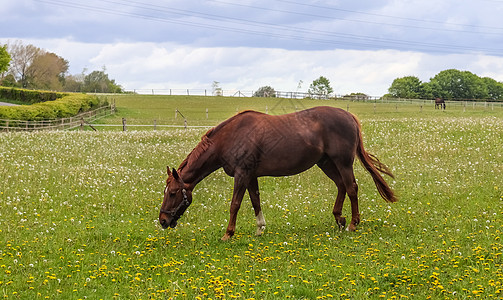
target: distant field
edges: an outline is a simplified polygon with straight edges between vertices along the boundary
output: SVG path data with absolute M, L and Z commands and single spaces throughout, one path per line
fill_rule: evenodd
M 230 242 L 219 241 L 227 226 L 229 202 L 232 192 L 232 180 L 221 171 L 216 172 L 196 186 L 193 204 L 180 220 L 177 229 L 162 230 L 157 221 L 166 175 L 166 165 L 176 167 L 195 146 L 207 128 L 158 130 L 141 127 L 127 129 L 98 127 L 98 131 L 0 133 L 0 293 L 6 299 L 198 299 L 331 299 L 436 299 L 503 298 L 503 145 L 503 110 L 499 107 L 448 106 L 445 112 L 420 103 L 374 103 L 311 100 L 295 101 L 273 99 L 165 96 L 120 96 L 115 98 L 118 110 L 115 116 L 97 121 L 102 124 L 120 124 L 123 117 L 131 124 L 148 124 L 155 119 L 161 124 L 184 124 L 174 113 L 177 107 L 186 117 L 189 125 L 212 126 L 234 114 L 236 110 L 253 109 L 277 114 L 318 105 L 337 106 L 357 114 L 362 123 L 366 148 L 391 167 L 397 179 L 387 179 L 400 197 L 399 203 L 389 204 L 380 199 L 369 175 L 356 163 L 362 221 L 355 233 L 339 232 L 331 213 L 336 193 L 335 185 L 316 167 L 300 175 L 283 178 L 261 178 L 259 182 L 267 227 L 263 236 L 255 238 L 255 221 L 250 202 L 246 196 L 239 214 L 236 234 Z M 350 215 L 348 202 L 342 214 Z
M 126 118 L 127 124 L 134 125 L 140 124 L 145 125 L 152 124 L 153 130 L 154 119 L 157 125 L 184 125 L 184 121 L 180 114 L 174 114 L 177 109 L 186 117 L 188 126 L 214 126 L 220 122 L 243 110 L 251 109 L 272 114 L 283 114 L 316 106 L 327 105 L 342 108 L 350 111 L 361 117 L 371 117 L 375 118 L 386 117 L 420 117 L 427 118 L 441 116 L 457 116 L 462 112 L 462 116 L 470 116 L 484 114 L 503 116 L 503 103 L 467 103 L 463 102 L 447 103 L 447 111 L 435 110 L 433 102 L 429 101 L 397 101 L 393 102 L 380 100 L 368 102 L 358 101 L 336 100 L 289 99 L 263 98 L 217 97 L 193 96 L 170 96 L 130 95 L 109 96 L 109 102 L 115 101 L 119 112 L 113 117 L 97 122 L 117 125 L 122 124 L 122 118 Z M 148 129 L 139 127 L 132 127 L 132 129 Z M 121 131 L 123 128 L 114 128 Z

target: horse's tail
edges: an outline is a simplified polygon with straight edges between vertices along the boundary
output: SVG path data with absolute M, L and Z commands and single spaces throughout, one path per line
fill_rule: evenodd
M 362 132 L 361 125 L 358 119 L 354 115 L 353 118 L 357 124 L 359 133 L 359 140 L 357 146 L 357 155 L 362 164 L 372 177 L 379 193 L 384 200 L 388 202 L 395 202 L 398 200 L 393 191 L 389 186 L 381 175 L 380 172 L 394 178 L 394 176 L 387 166 L 379 161 L 379 160 L 376 156 L 365 151 L 363 144 Z

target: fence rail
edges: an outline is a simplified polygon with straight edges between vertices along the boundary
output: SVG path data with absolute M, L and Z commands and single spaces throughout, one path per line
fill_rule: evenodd
M 204 89 L 134 89 L 130 90 L 126 90 L 126 93 L 130 93 L 148 95 L 170 95 L 203 96 L 215 96 L 238 97 L 253 97 L 256 91 L 242 90 L 226 90 L 220 89 L 215 91 Z M 322 95 L 305 92 L 298 92 L 300 91 L 292 92 L 276 91 L 270 95 L 264 95 L 267 97 L 287 98 L 294 99 L 302 99 L 306 98 L 323 99 L 339 98 L 356 99 L 361 99 L 374 100 L 382 98 L 380 97 L 369 96 L 363 95 L 354 95 L 350 96 L 336 95 Z
M 124 92 L 145 95 L 157 95 L 202 96 L 215 96 L 238 97 L 253 97 L 256 91 L 250 90 L 241 90 L 233 89 L 225 90 L 221 89 L 216 91 L 205 89 L 131 89 Z M 265 96 L 270 97 L 293 99 L 303 99 L 307 98 L 320 99 L 336 99 L 358 101 L 370 101 L 375 102 L 379 101 L 388 102 L 399 101 L 397 102 L 410 101 L 417 101 L 434 102 L 434 99 L 419 99 L 397 98 L 389 98 L 381 96 L 372 96 L 363 94 L 349 95 L 334 94 L 328 95 L 322 95 L 305 92 L 296 91 L 296 92 L 275 91 L 273 94 Z M 495 103 L 499 102 L 498 100 L 486 99 L 456 99 L 448 101 L 457 103 L 464 102 L 484 102 Z M 111 95 L 119 95 L 117 94 L 108 94 Z
M 81 113 L 73 117 L 48 120 L 38 120 L 34 121 L 18 120 L 10 120 L 0 119 L 0 131 L 27 131 L 50 130 L 60 130 L 71 129 L 87 125 L 93 127 L 90 123 L 115 113 L 115 105 L 101 107 L 97 109 Z
M 156 119 L 150 124 L 140 124 L 128 123 L 124 117 L 121 124 L 104 124 L 90 123 L 115 113 L 115 100 L 111 105 L 99 108 L 95 110 L 86 112 L 73 117 L 49 120 L 32 121 L 14 120 L 8 120 L 0 119 L 0 131 L 26 131 L 49 130 L 64 130 L 73 129 L 79 127 L 83 129 L 85 125 L 90 127 L 94 130 L 98 127 L 122 127 L 122 131 L 127 131 L 127 127 L 149 127 L 154 129 L 161 128 L 207 128 L 212 127 L 204 125 L 200 126 L 188 125 L 185 116 L 177 109 L 175 109 L 175 121 L 179 114 L 184 120 L 184 125 L 180 125 L 158 124 Z M 350 103 L 358 102 L 373 103 L 375 113 L 380 104 L 395 104 L 394 111 L 398 111 L 401 104 L 410 104 L 417 105 L 419 113 L 423 111 L 423 107 L 434 106 L 435 101 L 427 99 L 403 99 L 389 98 L 353 97 L 343 97 L 336 100 L 346 100 L 347 105 L 346 110 L 350 110 Z M 448 109 L 454 107 L 462 108 L 464 112 L 469 109 L 481 108 L 491 110 L 503 108 L 503 102 L 495 102 L 473 101 L 446 101 Z M 265 113 L 269 113 L 269 110 L 274 110 L 276 106 L 271 107 L 265 106 Z M 295 112 L 303 107 L 294 106 Z M 209 112 L 206 108 L 206 119 L 208 119 Z M 293 97 L 297 94 L 294 92 L 289 94 Z

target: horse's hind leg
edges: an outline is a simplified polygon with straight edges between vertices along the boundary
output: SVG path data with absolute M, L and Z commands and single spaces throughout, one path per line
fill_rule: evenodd
M 250 182 L 247 189 L 248 189 L 249 195 L 255 212 L 257 228 L 256 235 L 259 236 L 264 232 L 266 224 L 265 219 L 262 212 L 260 202 L 260 197 L 258 183 L 257 178 L 253 178 Z
M 357 195 L 358 191 L 358 186 L 355 179 L 354 174 L 352 163 L 348 165 L 345 164 L 337 165 L 343 181 L 346 188 L 346 192 L 351 202 L 352 218 L 351 222 L 346 230 L 351 231 L 356 230 L 356 226 L 360 223 L 360 216 L 358 204 L 358 199 Z
M 336 199 L 333 210 L 333 214 L 335 218 L 336 222 L 342 231 L 345 227 L 346 223 L 346 219 L 342 215 L 342 209 L 346 194 L 346 188 L 344 184 L 340 174 L 335 165 L 331 160 L 327 158 L 319 162 L 318 165 L 320 168 L 327 176 L 333 180 L 337 187 L 338 191 Z

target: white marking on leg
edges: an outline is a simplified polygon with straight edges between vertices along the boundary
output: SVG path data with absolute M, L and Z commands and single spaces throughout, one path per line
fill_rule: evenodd
M 257 215 L 256 218 L 257 230 L 256 234 L 257 236 L 262 235 L 263 231 L 265 230 L 265 226 L 266 224 L 265 219 L 261 210 Z

